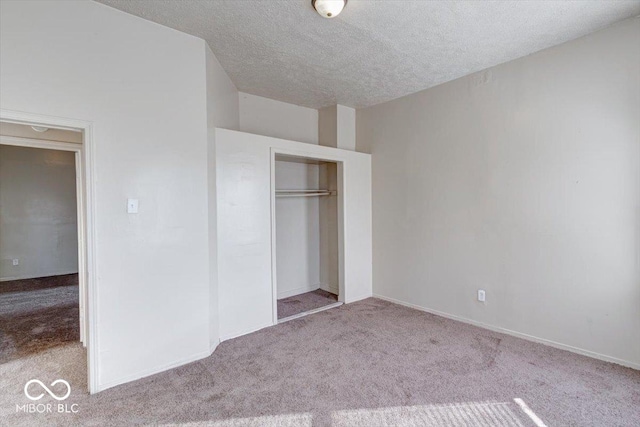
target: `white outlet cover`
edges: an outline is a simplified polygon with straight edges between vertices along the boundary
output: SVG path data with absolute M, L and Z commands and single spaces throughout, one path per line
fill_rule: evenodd
M 127 199 L 127 213 L 134 214 L 138 213 L 138 199 Z
M 478 295 L 477 297 L 479 302 L 485 302 L 486 296 L 485 291 L 483 290 L 478 290 Z
M 12 259 L 12 265 L 14 266 L 18 266 L 19 264 L 19 259 Z

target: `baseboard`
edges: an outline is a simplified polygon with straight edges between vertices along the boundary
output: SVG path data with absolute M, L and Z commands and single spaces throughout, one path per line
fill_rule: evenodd
M 304 312 L 292 315 L 278 320 L 278 324 L 284 323 L 288 321 L 293 320 L 313 314 L 328 310 L 343 305 L 343 302 L 338 302 L 321 307 Z
M 72 271 L 70 272 L 60 272 L 43 274 L 31 275 L 11 277 L 4 277 L 0 278 L 0 282 L 20 280 L 34 279 L 41 278 L 66 275 L 74 274 L 78 274 L 78 271 Z
M 220 343 L 222 341 L 219 339 L 215 341 L 210 343 L 209 354 L 209 355 L 213 354 L 213 353 L 216 349 Z
M 274 326 L 274 324 L 272 323 L 271 323 L 259 326 L 250 328 L 246 331 L 237 331 L 220 337 L 220 342 L 222 342 L 242 336 L 255 332 L 256 332 L 267 327 Z
M 277 299 L 281 299 L 286 298 L 313 291 L 319 289 L 329 292 L 335 295 L 339 294 L 339 288 L 328 284 L 321 283 L 319 284 L 306 286 L 286 291 L 287 292 L 278 293 Z
M 328 284 L 321 283 L 320 285 L 319 283 L 319 288 L 327 292 L 337 295 L 339 294 L 339 290 L 338 287 Z
M 107 383 L 98 383 L 96 392 L 100 392 L 117 386 L 144 378 L 153 375 L 200 360 L 210 356 L 211 353 L 207 350 L 193 355 L 175 362 L 174 362 L 157 367 L 142 371 L 138 373 L 123 377 Z
M 304 293 L 309 292 L 316 290 L 320 288 L 320 285 L 307 285 L 309 286 L 305 286 L 293 289 L 283 292 L 278 292 L 277 299 L 281 299 L 286 298 Z
M 344 302 L 347 304 L 348 304 L 363 300 L 369 298 L 374 297 L 376 296 L 369 293 L 367 294 L 363 294 L 356 297 L 349 298 L 349 300 Z
M 587 350 L 546 339 L 500 327 L 487 324 L 425 307 L 377 294 L 374 294 L 373 297 L 404 306 L 468 324 L 523 339 L 585 356 L 604 361 L 635 369 L 640 371 L 640 364 L 624 360 Z

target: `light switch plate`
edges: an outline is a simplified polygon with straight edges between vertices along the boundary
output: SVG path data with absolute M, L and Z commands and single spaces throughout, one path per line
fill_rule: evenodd
M 133 214 L 137 214 L 138 212 L 138 199 L 128 199 L 127 202 L 127 213 Z

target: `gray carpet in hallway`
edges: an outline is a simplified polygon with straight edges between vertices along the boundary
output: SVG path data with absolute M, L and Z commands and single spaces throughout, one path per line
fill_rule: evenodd
M 240 426 L 371 426 L 391 425 L 414 426 L 534 426 L 514 399 L 520 399 L 548 426 L 640 426 L 640 372 L 418 311 L 376 299 L 368 299 L 297 319 L 222 343 L 211 357 L 91 396 L 85 393 L 86 375 L 83 351 L 79 344 L 55 348 L 43 353 L 0 365 L 0 418 L 5 425 L 68 425 L 111 426 L 127 425 Z M 15 404 L 30 403 L 23 394 L 24 385 L 31 377 L 50 382 L 59 377 L 71 381 L 72 395 L 64 402 L 78 405 L 78 414 L 16 414 Z M 42 403 L 54 402 L 47 396 Z
M 320 289 L 318 289 L 313 291 L 278 300 L 277 303 L 278 319 L 282 319 L 293 315 L 301 313 L 335 303 L 338 299 L 336 295 Z
M 31 279 L 17 280 L 0 283 L 0 363 L 5 363 L 11 360 L 47 350 L 51 348 L 79 340 L 79 317 L 78 278 L 77 274 Z

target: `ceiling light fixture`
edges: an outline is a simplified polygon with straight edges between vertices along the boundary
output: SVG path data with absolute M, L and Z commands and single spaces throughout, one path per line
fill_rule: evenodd
M 312 0 L 312 4 L 315 9 L 322 17 L 327 18 L 333 18 L 340 14 L 344 8 L 346 4 L 347 0 Z
M 39 133 L 43 133 L 49 130 L 50 129 L 46 127 L 36 126 L 31 126 L 31 127 L 34 131 Z

